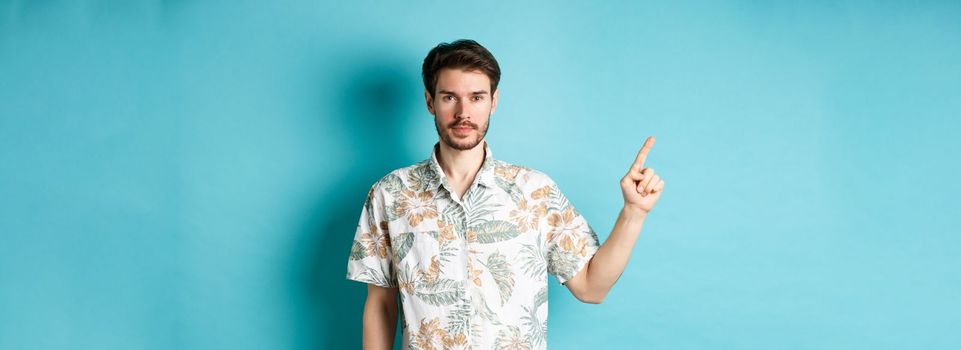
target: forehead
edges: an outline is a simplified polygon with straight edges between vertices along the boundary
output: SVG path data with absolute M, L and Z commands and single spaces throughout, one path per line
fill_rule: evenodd
M 437 90 L 445 90 L 465 94 L 476 91 L 485 91 L 490 92 L 490 80 L 488 76 L 479 70 L 469 71 L 458 69 L 445 68 L 438 72 Z

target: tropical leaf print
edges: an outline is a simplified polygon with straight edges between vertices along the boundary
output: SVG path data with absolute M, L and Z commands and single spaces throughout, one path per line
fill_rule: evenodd
M 511 325 L 498 331 L 498 336 L 493 347 L 498 350 L 529 350 L 531 346 L 529 341 L 522 335 L 518 326 Z
M 411 232 L 406 232 L 395 235 L 392 242 L 392 246 L 396 248 L 396 250 L 394 253 L 394 257 L 396 261 L 403 261 L 407 254 L 410 250 L 413 245 L 414 239 L 414 234 Z
M 412 190 L 417 191 L 425 191 L 434 176 L 434 172 L 430 168 L 430 163 L 426 162 L 422 162 L 413 168 L 408 175 L 408 182 Z
M 438 279 L 430 283 L 422 283 L 415 292 L 416 296 L 428 304 L 436 306 L 455 304 L 464 294 L 461 282 L 456 280 L 448 279 Z
M 473 226 L 485 220 L 486 217 L 491 214 L 496 212 L 502 205 L 496 202 L 490 200 L 493 194 L 483 190 L 477 191 L 470 191 L 466 197 L 464 202 L 464 206 L 466 210 L 466 218 L 467 226 Z
M 350 260 L 359 260 L 364 258 L 367 256 L 365 247 L 358 240 L 354 240 L 351 249 L 350 256 Z
M 546 341 L 547 325 L 546 321 L 540 321 L 537 315 L 537 307 L 529 308 L 526 306 L 521 306 L 524 311 L 524 316 L 521 317 L 524 326 L 526 326 L 528 330 L 527 337 L 534 346 L 540 345 Z
M 398 175 L 392 172 L 384 177 L 378 182 L 380 186 L 394 197 L 396 198 L 398 193 L 404 188 L 403 181 Z
M 447 223 L 450 223 L 456 227 L 456 223 L 461 223 L 466 221 L 466 215 L 462 207 L 458 205 L 448 205 L 443 211 L 439 219 Z
M 439 231 L 430 231 L 418 232 L 419 235 L 424 235 L 432 237 L 438 242 L 440 261 L 447 263 L 451 261 L 451 259 L 457 256 L 459 251 L 459 247 L 454 241 L 455 238 L 451 238 L 452 233 L 445 230 Z
M 520 233 L 517 228 L 513 223 L 506 221 L 496 220 L 494 221 L 486 221 L 470 228 L 469 230 L 475 234 L 477 242 L 487 244 L 505 241 L 517 237 Z
M 384 286 L 397 286 L 403 310 L 401 330 L 411 349 L 546 349 L 548 272 L 563 280 L 572 278 L 578 265 L 584 263 L 597 246 L 592 230 L 550 178 L 537 171 L 490 158 L 489 150 L 485 150 L 485 160 L 475 179 L 480 186 L 473 186 L 461 198 L 457 199 L 435 157 L 390 173 L 371 186 L 351 248 L 348 264 L 348 279 Z
M 401 269 L 397 270 L 398 287 L 407 294 L 413 295 L 415 293 L 416 285 L 420 283 L 420 278 L 417 269 L 412 265 L 406 264 Z M 399 293 L 403 296 L 404 293 Z
M 576 256 L 571 254 L 566 254 L 559 249 L 551 249 L 548 254 L 548 272 L 554 275 L 560 276 L 566 280 L 572 278 L 576 271 L 578 260 Z
M 384 286 L 392 286 L 393 284 L 387 279 L 387 275 L 382 271 L 369 267 L 365 266 L 363 271 L 359 277 L 377 285 Z
M 375 213 L 377 213 L 377 208 L 374 206 L 379 203 L 375 198 L 376 193 L 372 192 L 371 193 L 364 205 L 366 213 L 366 223 L 368 228 L 376 229 L 376 221 L 377 219 Z
M 524 316 L 521 317 L 524 325 L 528 328 L 528 339 L 530 339 L 532 345 L 540 345 L 546 341 L 547 329 L 547 320 L 540 320 L 537 314 L 538 309 L 548 301 L 548 289 L 546 285 L 543 285 L 535 295 L 533 303 L 530 307 L 526 306 L 521 306 L 524 311 Z
M 500 291 L 501 305 L 504 305 L 510 297 L 513 291 L 515 284 L 515 276 L 507 259 L 504 255 L 496 251 L 489 255 L 487 262 L 485 265 L 492 276 Z
M 499 187 L 507 193 L 515 203 L 519 202 L 523 198 L 523 194 L 519 188 L 516 184 L 512 182 L 508 182 L 498 177 L 494 179 L 498 187 Z
M 548 187 L 548 192 L 546 197 L 548 201 L 548 209 L 558 211 L 564 211 L 571 207 L 569 200 L 560 191 L 555 183 L 550 184 Z
M 547 269 L 547 258 L 543 251 L 543 250 L 532 244 L 524 244 L 521 250 L 521 255 L 522 267 L 526 275 L 527 276 L 533 279 L 540 279 L 546 277 Z M 540 240 L 540 234 L 537 239 Z
M 441 267 L 440 262 L 437 258 L 437 256 L 432 256 L 430 264 L 426 270 L 418 270 L 419 278 L 424 281 L 425 284 L 430 284 L 434 283 L 440 275 L 440 271 Z
M 488 305 L 485 297 L 483 293 L 478 293 L 476 289 L 472 289 L 473 294 L 471 300 L 476 311 L 481 317 L 489 322 L 494 325 L 502 325 L 501 321 L 499 316 L 493 312 Z
M 535 296 L 534 305 L 535 309 L 548 302 L 548 289 L 546 285 L 543 285 L 542 287 Z
M 451 262 L 454 258 L 458 256 L 460 251 L 457 245 L 453 244 L 444 244 L 440 246 L 439 254 L 441 262 L 447 263 Z
M 453 334 L 462 333 L 466 331 L 469 325 L 470 318 L 472 315 L 473 310 L 470 305 L 466 300 L 461 300 L 453 307 L 447 315 L 447 329 L 448 333 Z
M 392 222 L 399 219 L 404 218 L 399 214 L 398 208 L 401 202 L 393 201 L 385 205 L 385 209 L 384 214 L 386 216 L 387 220 Z

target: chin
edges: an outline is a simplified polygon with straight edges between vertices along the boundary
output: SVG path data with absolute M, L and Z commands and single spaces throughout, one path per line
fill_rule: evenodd
M 467 150 L 472 149 L 476 147 L 482 143 L 482 139 L 478 138 L 470 141 L 457 139 L 453 137 L 449 139 L 448 146 L 460 150 Z

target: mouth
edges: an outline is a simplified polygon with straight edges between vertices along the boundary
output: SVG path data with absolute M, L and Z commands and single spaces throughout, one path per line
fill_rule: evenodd
M 461 125 L 462 126 L 456 126 L 451 128 L 455 133 L 464 134 L 471 132 L 473 128 L 474 127 Z

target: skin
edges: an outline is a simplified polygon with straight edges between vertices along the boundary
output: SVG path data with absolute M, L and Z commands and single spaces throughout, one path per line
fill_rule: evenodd
M 428 110 L 434 117 L 435 128 L 438 134 L 440 146 L 438 161 L 446 176 L 450 185 L 453 186 L 458 197 L 462 197 L 473 181 L 485 158 L 484 139 L 488 129 L 491 115 L 495 112 L 500 89 L 490 93 L 490 78 L 480 71 L 468 71 L 457 69 L 442 69 L 439 73 L 434 97 L 425 89 L 425 100 Z M 467 130 L 458 130 L 458 128 L 466 125 Z
M 389 288 L 368 284 L 368 291 L 363 314 L 363 328 L 362 345 L 363 349 L 392 349 L 394 341 L 394 337 L 398 318 L 398 296 L 399 288 Z
M 467 71 L 459 69 L 442 69 L 438 74 L 435 97 L 425 89 L 424 95 L 428 111 L 433 115 L 440 146 L 438 162 L 458 196 L 462 197 L 478 173 L 485 157 L 483 144 L 489 126 L 490 116 L 495 112 L 500 89 L 490 92 L 490 79 L 480 71 Z M 602 302 L 624 270 L 647 215 L 653 208 L 661 196 L 666 183 L 652 169 L 644 165 L 655 140 L 651 135 L 646 140 L 626 173 L 620 182 L 624 203 L 613 229 L 608 238 L 582 270 L 564 284 L 578 300 L 587 303 L 598 304 Z M 364 349 L 389 349 L 392 344 L 397 318 L 397 288 L 386 288 L 370 285 L 364 316 Z M 457 130 L 458 126 L 467 126 L 466 130 Z

